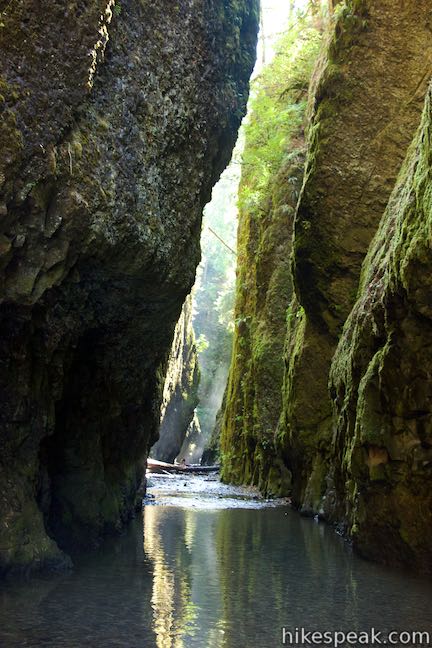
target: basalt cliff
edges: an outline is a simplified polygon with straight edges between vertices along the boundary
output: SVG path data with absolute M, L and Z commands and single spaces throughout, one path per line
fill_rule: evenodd
M 248 81 L 254 63 L 258 16 L 257 0 L 205 0 L 201 2 L 162 0 L 86 0 L 39 2 L 13 1 L 0 6 L 0 217 L 0 574 L 67 562 L 66 552 L 97 544 L 103 534 L 117 530 L 132 515 L 139 498 L 146 454 L 157 436 L 164 379 L 175 326 L 185 298 L 192 286 L 199 257 L 201 214 L 212 187 L 229 160 L 248 97 Z
M 184 303 L 181 315 L 175 329 L 173 342 L 169 358 L 163 393 L 159 439 L 151 450 L 150 456 L 155 459 L 166 462 L 172 463 L 179 454 L 190 428 L 193 424 L 195 417 L 195 410 L 199 402 L 198 393 L 200 374 L 198 363 L 198 357 L 192 321 L 193 306 L 192 301 L 192 295 L 189 295 Z
M 304 42 L 300 59 L 291 56 L 275 87 L 269 83 L 259 90 L 280 111 L 288 111 L 285 123 L 276 125 L 284 149 L 265 186 L 249 164 L 243 170 L 235 339 L 221 432 L 224 479 L 257 484 L 266 493 L 289 495 L 302 513 L 316 515 L 339 526 L 363 555 L 384 562 L 407 565 L 432 574 L 432 491 L 431 272 L 432 163 L 431 148 L 432 9 L 428 1 L 395 3 L 391 0 L 347 0 L 339 3 L 325 26 L 315 18 L 309 28 L 321 33 L 319 50 Z M 252 124 L 244 153 L 250 162 L 269 150 L 255 135 Z M 303 116 L 293 127 L 293 114 Z

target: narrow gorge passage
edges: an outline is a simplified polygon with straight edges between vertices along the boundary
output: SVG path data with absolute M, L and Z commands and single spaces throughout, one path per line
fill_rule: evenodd
M 0 2 L 0 600 L 0 647 L 229 648 L 320 645 L 432 646 L 432 254 L 432 4 L 427 0 L 70 0 Z

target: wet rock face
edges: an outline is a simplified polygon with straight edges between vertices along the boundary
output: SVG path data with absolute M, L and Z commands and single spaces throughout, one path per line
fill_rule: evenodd
M 347 321 L 332 364 L 331 385 L 336 417 L 335 459 L 338 495 L 344 503 L 347 522 L 357 548 L 365 555 L 386 562 L 408 563 L 428 574 L 432 574 L 432 552 L 430 542 L 432 523 L 432 409 L 432 389 L 430 381 L 432 330 L 432 306 L 430 296 L 432 273 L 431 249 L 432 187 L 432 90 L 428 92 L 421 127 L 406 160 L 376 236 L 364 264 L 359 298 Z
M 206 461 L 219 454 L 217 434 L 220 429 L 220 449 L 222 457 L 221 479 L 238 483 L 245 482 L 256 486 L 267 495 L 285 495 L 291 486 L 291 473 L 281 455 L 277 433 L 283 403 L 282 390 L 285 369 L 284 350 L 287 312 L 294 297 L 291 264 L 294 219 L 303 181 L 306 151 L 305 130 L 309 80 L 320 51 L 321 34 L 311 19 L 299 26 L 292 24 L 279 45 L 280 51 L 258 79 L 254 92 L 256 99 L 251 102 L 251 116 L 245 130 L 246 138 L 240 187 L 234 341 L 229 378 L 222 408 L 208 452 L 204 457 Z
M 336 497 L 333 471 L 338 452 L 349 452 L 349 448 L 335 449 L 332 443 L 334 426 L 331 396 L 328 389 L 330 366 L 343 325 L 355 301 L 363 259 L 378 227 L 408 147 L 418 126 L 428 81 L 432 73 L 431 12 L 429 2 L 420 2 L 416 7 L 405 5 L 399 12 L 392 2 L 362 2 L 346 2 L 340 7 L 332 34 L 312 83 L 311 118 L 305 179 L 295 219 L 293 253 L 293 272 L 297 305 L 292 305 L 297 315 L 289 324 L 286 345 L 287 367 L 284 386 L 284 404 L 280 427 L 288 463 L 293 473 L 293 498 L 305 513 L 319 513 L 336 522 L 344 519 L 344 495 Z
M 231 415 L 242 373 L 236 366 L 243 351 L 239 349 L 233 361 L 225 417 L 226 438 L 224 468 L 235 481 L 252 481 L 276 455 L 293 477 L 282 484 L 302 513 L 313 514 L 340 525 L 363 555 L 385 562 L 408 565 L 431 574 L 432 558 L 429 540 L 432 526 L 430 408 L 430 250 L 431 122 L 429 82 L 432 76 L 432 9 L 429 2 L 403 3 L 348 0 L 339 4 L 323 52 L 311 80 L 306 162 L 302 189 L 293 220 L 292 239 L 278 235 L 287 255 L 292 251 L 290 276 L 282 298 L 265 286 L 263 301 L 288 304 L 286 322 L 278 319 L 276 336 L 285 342 L 285 363 L 281 402 L 274 398 L 280 417 L 271 438 L 253 425 L 266 411 L 266 401 L 255 399 L 254 416 L 243 427 Z M 259 244 L 265 243 L 265 230 L 249 248 L 251 253 L 242 272 L 254 276 L 260 267 Z M 254 348 L 245 340 L 243 366 L 254 362 Z M 264 440 L 267 447 L 259 454 L 253 451 Z M 267 490 L 269 481 L 261 480 L 260 487 Z M 427 96 L 421 129 L 416 136 Z M 281 378 L 269 382 L 278 389 Z M 245 388 L 245 400 L 253 390 Z M 271 250 L 272 263 L 278 258 Z
M 389 0 L 378 3 L 363 0 L 348 3 L 337 22 L 315 82 L 309 152 L 305 180 L 295 224 L 295 245 L 294 268 L 298 296 L 310 319 L 334 337 L 338 335 L 354 301 L 362 262 L 387 203 L 408 146 L 418 125 L 432 65 L 430 4 L 425 0 L 414 5 L 398 8 Z
M 194 418 L 194 413 L 198 403 L 198 390 L 200 377 L 197 352 L 192 324 L 192 298 L 190 294 L 186 300 L 179 320 L 176 326 L 174 337 L 169 359 L 163 394 L 162 409 L 158 440 L 151 450 L 150 456 L 155 459 L 171 463 L 175 460 L 181 449 L 190 425 Z
M 199 234 L 202 208 L 218 175 L 227 163 L 247 100 L 248 80 L 254 60 L 257 25 L 256 1 L 152 2 L 86 0 L 82 2 L 11 3 L 2 17 L 0 100 L 1 197 L 0 272 L 1 297 L 0 376 L 0 571 L 61 560 L 61 554 L 51 536 L 65 549 L 93 545 L 105 531 L 118 528 L 133 512 L 147 450 L 156 435 L 167 355 L 183 301 L 192 284 L 199 255 Z
M 296 296 L 301 309 L 300 326 L 291 327 L 287 334 L 288 368 L 285 382 L 283 422 L 286 446 L 295 475 L 294 492 L 296 501 L 307 510 L 316 509 L 326 488 L 323 465 L 331 448 L 332 430 L 332 407 L 328 387 L 330 365 L 342 327 L 355 301 L 362 263 L 384 211 L 408 147 L 418 126 L 428 81 L 432 73 L 431 8 L 427 1 L 398 8 L 389 0 L 379 3 L 363 1 L 348 2 L 340 9 L 330 40 L 314 78 L 308 155 L 304 184 L 295 219 L 293 269 Z
M 239 216 L 238 239 L 238 262 L 235 316 L 236 325 L 230 374 L 223 407 L 223 415 L 217 425 L 221 430 L 221 448 L 224 456 L 222 478 L 228 481 L 252 483 L 268 495 L 280 495 L 290 482 L 291 475 L 274 451 L 274 433 L 277 428 L 282 404 L 282 387 L 284 371 L 283 353 L 284 337 L 281 333 L 286 323 L 286 312 L 292 297 L 292 280 L 290 270 L 290 256 L 293 220 L 296 202 L 300 191 L 304 168 L 304 154 L 302 134 L 295 132 L 295 142 L 286 161 L 273 181 L 270 194 L 255 209 L 241 208 Z

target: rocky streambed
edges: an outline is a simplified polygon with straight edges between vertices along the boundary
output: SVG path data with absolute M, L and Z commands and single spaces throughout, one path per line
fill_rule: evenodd
M 288 506 L 291 501 L 287 498 L 267 499 L 254 487 L 245 487 L 225 484 L 220 481 L 218 475 L 210 476 L 181 474 L 179 475 L 150 475 L 147 484 L 147 494 L 144 500 L 144 506 L 152 505 L 163 506 L 175 506 L 200 510 L 245 509 L 260 509 L 268 507 Z

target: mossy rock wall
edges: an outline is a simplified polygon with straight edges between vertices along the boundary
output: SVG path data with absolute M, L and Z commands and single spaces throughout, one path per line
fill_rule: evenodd
M 246 138 L 239 198 L 238 249 L 234 340 L 229 378 L 221 413 L 216 424 L 221 433 L 222 479 L 256 485 L 266 494 L 277 495 L 286 494 L 291 488 L 291 474 L 281 455 L 281 448 L 277 441 L 277 432 L 282 406 L 282 387 L 284 375 L 284 351 L 287 310 L 293 297 L 293 283 L 291 267 L 292 236 L 296 207 L 302 186 L 306 151 L 304 133 L 310 75 L 320 50 L 321 34 L 310 19 L 291 26 L 280 42 L 275 58 L 257 79 L 251 106 L 251 113 L 245 129 Z M 213 437 L 213 448 L 218 447 Z
M 430 540 L 432 525 L 432 388 L 430 377 L 432 362 L 432 305 L 431 301 L 432 261 L 432 90 L 429 90 L 420 128 L 401 171 L 397 184 L 363 266 L 361 284 L 358 299 L 346 323 L 332 364 L 331 387 L 335 410 L 334 467 L 338 499 L 344 504 L 347 525 L 356 547 L 365 555 L 382 561 L 413 564 L 425 573 L 432 574 L 432 551 Z
M 265 196 L 264 203 L 252 209 L 245 207 L 240 210 L 238 233 L 238 265 L 234 339 L 232 361 L 222 421 L 221 448 L 223 455 L 222 476 L 225 480 L 255 484 L 267 493 L 279 494 L 281 480 L 290 481 L 289 473 L 278 459 L 275 447 L 275 435 L 282 405 L 281 392 L 284 369 L 283 356 L 284 340 L 281 334 L 285 327 L 286 313 L 292 294 L 292 285 L 290 269 L 290 252 L 294 211 L 302 181 L 304 165 L 304 151 L 298 149 L 289 156 L 271 186 L 269 195 Z M 273 474 L 275 465 L 281 472 L 277 477 Z
M 290 196 L 291 186 L 275 172 L 268 186 L 279 188 L 279 203 L 262 204 L 259 216 L 241 212 L 239 230 L 239 255 L 236 335 L 222 429 L 224 477 L 236 481 L 257 483 L 266 493 L 273 478 L 304 514 L 317 515 L 340 526 L 364 555 L 385 562 L 407 564 L 431 572 L 431 557 L 428 541 L 431 530 L 429 396 L 429 302 L 427 297 L 430 278 L 430 101 L 429 94 L 422 127 L 406 162 L 407 151 L 418 129 L 432 71 L 432 9 L 429 2 L 396 3 L 392 1 L 348 0 L 337 4 L 310 84 L 305 166 L 301 192 L 292 218 L 275 231 L 276 240 L 268 247 L 275 204 L 283 204 L 282 195 Z M 274 270 L 282 257 L 284 273 L 276 292 L 272 281 L 261 281 L 263 267 Z M 281 482 L 279 464 L 290 478 Z M 284 363 L 279 362 L 283 342 Z M 266 356 L 260 350 L 275 350 Z M 269 364 L 278 370 L 268 373 Z M 262 252 L 268 248 L 270 259 Z
M 389 0 L 377 3 L 364 0 L 339 4 L 334 26 L 312 83 L 311 116 L 305 179 L 295 219 L 293 269 L 296 297 L 304 321 L 300 327 L 290 326 L 287 339 L 287 371 L 284 388 L 284 408 L 281 432 L 294 472 L 294 494 L 297 504 L 307 510 L 315 508 L 305 499 L 309 478 L 315 479 L 315 467 L 326 461 L 331 448 L 332 410 L 328 389 L 329 368 L 342 327 L 355 301 L 362 262 L 380 221 L 408 147 L 418 125 L 428 81 L 432 72 L 432 49 L 430 37 L 431 11 L 429 2 L 405 3 L 402 7 Z M 316 503 L 327 486 L 321 484 L 314 499 Z
M 219 175 L 228 162 L 247 100 L 249 77 L 254 64 L 258 17 L 258 0 L 206 0 L 200 3 L 162 1 L 102 0 L 38 3 L 25 0 L 4 6 L 0 29 L 0 214 L 0 572 L 37 567 L 64 559 L 56 544 L 68 551 L 95 545 L 105 532 L 118 530 L 134 511 L 139 495 L 147 451 L 156 438 L 167 359 L 180 309 L 193 283 L 200 254 L 199 243 L 202 210 Z

